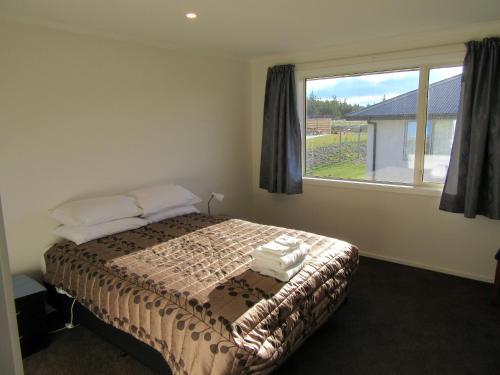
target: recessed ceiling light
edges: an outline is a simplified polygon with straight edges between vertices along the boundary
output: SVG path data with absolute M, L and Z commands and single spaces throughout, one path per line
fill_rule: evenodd
M 189 12 L 191 13 L 187 13 L 186 16 L 189 19 L 193 19 L 197 18 L 197 14 L 195 13 Z

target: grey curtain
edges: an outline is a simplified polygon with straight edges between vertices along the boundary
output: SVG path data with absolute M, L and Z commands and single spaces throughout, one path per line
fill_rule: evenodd
M 281 65 L 269 68 L 267 74 L 263 124 L 260 175 L 260 187 L 274 193 L 297 194 L 302 193 L 301 139 L 300 125 L 297 110 L 294 70 L 294 65 Z
M 479 214 L 494 219 L 500 219 L 500 38 L 489 38 L 482 41 L 473 41 L 466 43 L 467 50 L 464 62 L 463 71 L 460 109 L 458 115 L 449 168 L 440 205 L 440 210 L 459 213 L 463 213 L 465 217 L 472 218 Z

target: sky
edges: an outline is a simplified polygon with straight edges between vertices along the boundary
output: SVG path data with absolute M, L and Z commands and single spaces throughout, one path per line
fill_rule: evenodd
M 307 80 L 306 87 L 306 93 L 308 97 L 312 91 L 316 97 L 323 99 L 330 99 L 334 96 L 351 104 L 358 104 L 363 106 L 375 104 L 383 100 L 384 96 L 388 99 L 418 88 L 419 72 L 417 69 L 412 71 L 405 71 L 386 73 L 367 74 L 359 76 L 321 79 Z M 429 76 L 429 82 L 430 84 L 462 73 L 462 67 L 452 67 L 446 68 L 431 69 Z

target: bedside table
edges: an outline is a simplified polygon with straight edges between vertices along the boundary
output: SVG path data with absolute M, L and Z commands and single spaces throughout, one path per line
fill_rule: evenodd
M 34 280 L 24 275 L 21 275 L 13 277 L 13 287 L 21 350 L 23 358 L 46 347 L 49 341 L 47 324 L 45 310 L 45 298 L 46 288 Z
M 492 303 L 497 306 L 497 301 L 498 295 L 500 291 L 500 249 L 496 252 L 495 258 L 497 262 L 494 283 L 494 285 L 492 299 Z

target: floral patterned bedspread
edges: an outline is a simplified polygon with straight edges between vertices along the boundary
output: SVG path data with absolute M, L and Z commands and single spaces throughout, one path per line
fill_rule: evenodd
M 329 318 L 345 298 L 352 277 L 358 265 L 358 249 L 346 242 L 306 232 L 257 224 L 242 220 L 212 217 L 202 214 L 189 214 L 89 242 L 78 246 L 69 241 L 61 241 L 46 252 L 46 282 L 65 289 L 100 319 L 130 334 L 161 352 L 174 374 L 250 374 L 271 372 L 309 336 Z M 298 237 L 311 245 L 311 259 L 287 284 L 249 270 L 250 254 L 253 248 L 271 240 L 281 234 L 287 234 Z

